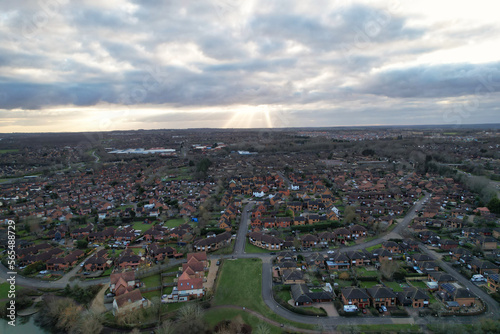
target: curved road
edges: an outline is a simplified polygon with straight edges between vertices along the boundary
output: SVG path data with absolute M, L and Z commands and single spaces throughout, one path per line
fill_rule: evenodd
M 412 318 L 366 317 L 347 318 L 338 316 L 332 317 L 318 317 L 306 316 L 294 313 L 282 307 L 274 300 L 272 290 L 272 260 L 274 256 L 263 253 L 248 254 L 244 252 L 246 240 L 246 233 L 248 229 L 249 211 L 253 208 L 254 202 L 249 202 L 243 210 L 234 250 L 232 255 L 220 256 L 209 255 L 209 259 L 228 258 L 260 258 L 263 264 L 262 279 L 262 297 L 267 306 L 277 314 L 289 320 L 302 323 L 316 325 L 326 330 L 333 330 L 339 325 L 382 324 L 426 324 L 430 322 L 450 322 L 471 323 L 482 317 L 500 314 L 500 308 L 497 302 L 487 294 L 469 281 L 448 264 L 441 261 L 424 244 L 419 244 L 422 251 L 435 259 L 442 269 L 453 276 L 456 280 L 482 299 L 488 306 L 488 314 L 479 316 L 442 318 L 436 319 L 422 318 L 416 319 Z M 371 241 L 352 246 L 339 248 L 338 252 L 343 252 L 362 249 L 373 246 L 391 238 L 401 237 L 401 233 L 406 229 L 412 220 L 421 209 L 424 202 L 430 198 L 431 194 L 426 194 L 423 198 L 417 201 L 400 223 L 391 231 Z M 16 275 L 16 284 L 35 288 L 63 288 L 69 281 L 70 272 L 58 281 L 48 282 Z M 100 279 L 78 282 L 81 286 L 109 283 L 109 277 Z M 8 279 L 7 268 L 0 264 L 0 277 Z M 169 262 L 175 265 L 177 260 Z M 301 254 L 306 255 L 311 252 L 304 252 Z

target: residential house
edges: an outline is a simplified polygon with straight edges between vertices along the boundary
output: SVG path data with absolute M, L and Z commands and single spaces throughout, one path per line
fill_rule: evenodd
M 367 289 L 368 293 L 370 296 L 371 303 L 376 309 L 383 305 L 387 307 L 396 307 L 396 300 L 397 296 L 390 288 L 384 287 L 375 286 Z
M 113 315 L 118 316 L 127 313 L 131 312 L 135 312 L 140 309 L 148 306 L 148 301 L 144 298 L 143 298 L 139 289 L 136 289 L 129 292 L 127 292 L 114 298 L 113 305 Z
M 414 308 L 420 308 L 429 306 L 430 298 L 423 289 L 412 287 L 405 287 L 402 292 L 396 292 L 397 298 L 398 303 L 403 306 L 410 306 Z
M 365 289 L 354 287 L 346 287 L 341 289 L 341 293 L 342 301 L 344 305 L 354 305 L 361 309 L 368 307 L 370 304 L 370 297 Z

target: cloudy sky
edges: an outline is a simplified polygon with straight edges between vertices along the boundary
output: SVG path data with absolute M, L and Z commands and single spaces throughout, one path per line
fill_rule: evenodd
M 498 1 L 426 1 L 361 1 L 339 0 L 320 1 L 214 0 L 141 1 L 137 0 L 1 0 L 0 5 L 0 132 L 99 131 L 106 130 L 211 127 L 291 127 L 314 126 L 499 123 L 500 102 L 500 26 Z

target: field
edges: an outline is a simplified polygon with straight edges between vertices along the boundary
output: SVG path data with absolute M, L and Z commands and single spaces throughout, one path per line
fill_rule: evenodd
M 410 281 L 410 284 L 415 287 L 420 288 L 426 289 L 428 288 L 426 284 L 424 282 L 420 281 Z
M 154 225 L 150 224 L 145 224 L 141 221 L 136 221 L 138 222 L 134 222 L 132 226 L 135 230 L 141 230 L 139 231 L 144 232 L 149 229 Z
M 158 274 L 156 275 L 155 275 L 147 277 L 140 279 L 145 285 L 148 288 L 155 287 L 161 285 L 160 279 L 160 275 Z
M 19 151 L 19 149 L 1 149 L 0 152 L 0 154 L 10 153 L 14 153 Z
M 370 332 L 379 333 L 420 333 L 422 332 L 419 325 L 411 324 L 390 324 L 388 325 L 360 325 L 354 326 L 342 325 L 338 326 L 337 330 L 343 332 L 349 332 L 347 333 L 353 332 L 360 333 L 358 332 L 372 333 Z
M 378 284 L 380 283 L 376 281 L 359 281 L 359 284 L 361 288 L 369 288 L 373 287 Z
M 403 291 L 403 289 L 400 285 L 399 283 L 395 282 L 383 282 L 387 287 L 392 288 L 394 292 L 399 292 Z
M 379 273 L 377 270 L 369 271 L 362 267 L 358 267 L 355 269 L 358 276 L 359 277 L 370 277 L 377 278 L 379 274 Z
M 177 227 L 185 223 L 186 222 L 183 218 L 179 218 L 177 219 L 171 219 L 165 222 L 164 226 L 171 228 Z
M 226 309 L 209 309 L 205 314 L 204 318 L 210 328 L 213 328 L 215 325 L 224 320 L 232 320 L 236 318 L 237 320 L 242 319 L 246 324 L 250 324 L 254 330 L 260 323 L 264 323 L 271 331 L 265 333 L 274 334 L 278 334 L 282 333 L 281 328 L 271 325 L 266 323 L 254 316 L 242 310 Z
M 261 314 L 266 317 L 281 323 L 285 323 L 302 328 L 313 328 L 313 326 L 299 323 L 291 322 L 277 315 L 270 310 L 264 302 L 262 298 L 262 286 L 261 282 L 262 276 L 262 261 L 259 259 L 238 259 L 225 261 L 222 266 L 219 280 L 217 284 L 215 298 L 214 296 L 213 305 L 233 305 L 246 307 Z

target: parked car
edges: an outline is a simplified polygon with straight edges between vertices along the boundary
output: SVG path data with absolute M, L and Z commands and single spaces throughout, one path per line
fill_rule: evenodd
M 385 305 L 382 305 L 381 308 L 383 311 L 383 312 L 387 312 L 387 309 Z

